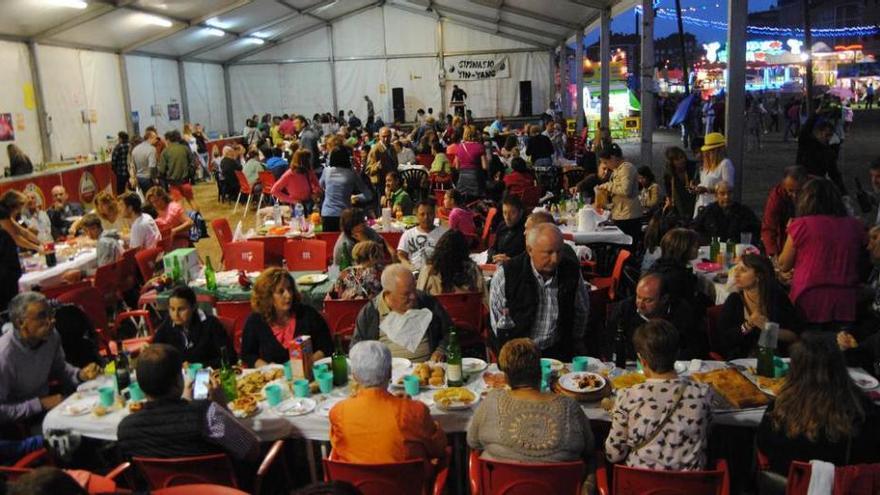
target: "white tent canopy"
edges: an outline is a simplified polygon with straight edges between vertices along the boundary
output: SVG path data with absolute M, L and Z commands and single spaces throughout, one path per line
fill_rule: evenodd
M 519 81 L 531 81 L 533 113 L 540 113 L 556 93 L 554 78 L 554 50 L 578 31 L 597 23 L 603 8 L 617 12 L 634 4 L 631 0 L 63 0 L 6 0 L 0 24 L 0 59 L 5 70 L 0 79 L 8 90 L 0 93 L 0 114 L 9 113 L 14 122 L 16 143 L 37 163 L 94 151 L 122 129 L 141 130 L 152 124 L 161 132 L 182 126 L 183 121 L 202 123 L 209 132 L 233 133 L 250 114 L 292 112 L 307 114 L 350 109 L 365 119 L 365 94 L 375 102 L 376 111 L 387 121 L 391 119 L 392 88 L 403 88 L 407 118 L 411 120 L 417 107 L 444 111 L 453 83 L 468 92 L 468 103 L 476 117 L 519 114 Z M 478 57 L 505 61 L 505 77 L 454 81 L 450 70 L 460 60 Z M 0 167 L 8 167 L 6 154 L 0 154 Z

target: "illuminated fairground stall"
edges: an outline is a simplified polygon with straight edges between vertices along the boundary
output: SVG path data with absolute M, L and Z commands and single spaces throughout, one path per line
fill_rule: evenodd
M 627 64 L 626 52 L 619 49 L 611 53 L 610 74 L 609 109 L 610 128 L 614 137 L 624 137 L 638 132 L 640 128 L 639 114 L 641 109 L 640 102 L 634 93 L 629 89 L 627 82 L 629 74 Z M 584 111 L 590 128 L 595 130 L 600 119 L 601 105 L 601 64 L 585 57 L 582 70 L 584 82 L 583 93 Z M 576 85 L 570 83 L 569 88 L 570 101 L 575 101 L 576 95 Z

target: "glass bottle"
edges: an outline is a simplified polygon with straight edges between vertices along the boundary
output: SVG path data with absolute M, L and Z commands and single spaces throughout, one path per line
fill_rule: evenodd
M 221 349 L 221 358 L 220 381 L 226 400 L 231 401 L 237 399 L 237 388 L 235 372 L 229 364 L 227 349 L 224 345 Z
M 462 362 L 461 349 L 456 330 L 453 326 L 450 330 L 446 352 L 446 360 L 447 368 L 446 372 L 447 386 L 452 387 L 459 387 L 465 384 L 462 369 Z
M 116 343 L 117 349 L 115 364 L 115 374 L 117 386 L 117 392 L 121 395 L 123 390 L 130 386 L 130 367 L 127 353 L 124 349 L 122 339 L 117 339 Z
M 338 334 L 335 337 L 335 347 L 331 359 L 331 365 L 332 369 L 334 386 L 341 386 L 346 384 L 348 380 L 348 365 L 346 356 L 343 350 L 342 339 L 342 335 Z
M 515 321 L 510 317 L 508 308 L 503 308 L 501 316 L 496 323 L 496 334 L 499 341 L 499 347 L 508 341 L 512 332 L 515 328 Z
M 206 287 L 207 290 L 213 292 L 217 290 L 216 274 L 212 264 L 209 256 L 207 256 L 206 259 L 205 273 Z
M 172 276 L 172 280 L 175 285 L 181 283 L 181 268 L 179 258 L 175 256 L 173 259 Z
M 613 360 L 616 367 L 624 371 L 626 367 L 627 354 L 626 335 L 622 325 L 618 325 L 614 340 L 614 353 Z

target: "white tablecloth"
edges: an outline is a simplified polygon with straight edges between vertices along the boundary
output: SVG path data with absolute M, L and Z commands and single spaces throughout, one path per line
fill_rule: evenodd
M 240 420 L 251 427 L 264 442 L 289 437 L 298 437 L 320 441 L 329 441 L 329 421 L 326 415 L 321 413 L 321 402 L 314 412 L 299 417 L 290 417 L 280 416 L 270 409 L 265 402 L 260 402 L 261 410 L 254 418 Z M 115 442 L 117 426 L 122 419 L 129 414 L 127 409 L 118 410 L 99 418 L 91 414 L 71 417 L 60 414 L 64 406 L 75 399 L 72 395 L 47 414 L 43 423 L 44 434 L 51 430 L 68 430 L 87 437 Z M 430 411 L 446 433 L 456 433 L 465 432 L 473 410 L 453 411 L 444 411 L 431 404 Z M 763 415 L 763 408 L 740 411 L 716 411 L 713 418 L 716 423 L 736 426 L 757 427 Z M 582 405 L 583 409 L 590 420 L 610 422 L 610 415 L 596 403 Z M 478 393 L 482 390 L 483 384 L 480 374 L 469 378 L 467 387 Z M 702 370 L 706 371 L 725 366 L 722 362 L 704 361 Z M 336 402 L 345 396 L 337 389 L 327 400 Z M 430 398 L 434 391 L 425 391 L 417 397 L 433 403 Z M 93 395 L 97 402 L 97 393 L 93 391 L 84 393 Z M 497 370 L 496 365 L 491 365 L 490 370 Z M 312 397 L 320 399 L 320 394 Z
M 596 231 L 588 232 L 581 232 L 564 225 L 560 227 L 563 234 L 570 234 L 574 242 L 581 245 L 588 244 L 602 243 L 624 245 L 631 245 L 633 241 L 632 237 L 624 233 L 617 226 L 610 226 Z
M 423 171 L 427 173 L 428 172 L 428 168 L 422 165 L 414 164 L 403 164 L 398 166 L 398 171 L 403 172 L 401 171 L 412 170 L 419 170 Z
M 63 282 L 61 277 L 66 271 L 75 270 L 92 269 L 97 267 L 97 256 L 95 248 L 87 248 L 78 252 L 74 258 L 63 262 L 59 259 L 56 266 L 43 270 L 28 272 L 22 275 L 19 281 L 19 288 L 23 291 L 29 290 L 36 286 L 49 287 L 59 285 Z

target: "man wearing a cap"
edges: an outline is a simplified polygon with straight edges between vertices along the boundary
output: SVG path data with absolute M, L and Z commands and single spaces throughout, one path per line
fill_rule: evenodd
M 609 181 L 599 185 L 596 189 L 607 191 L 611 196 L 612 207 L 611 212 L 611 217 L 616 225 L 626 234 L 633 238 L 633 247 L 637 247 L 641 239 L 641 220 L 643 212 L 638 193 L 637 171 L 633 164 L 623 160 L 621 150 L 618 144 L 612 143 L 599 152 L 600 163 L 613 172 Z

